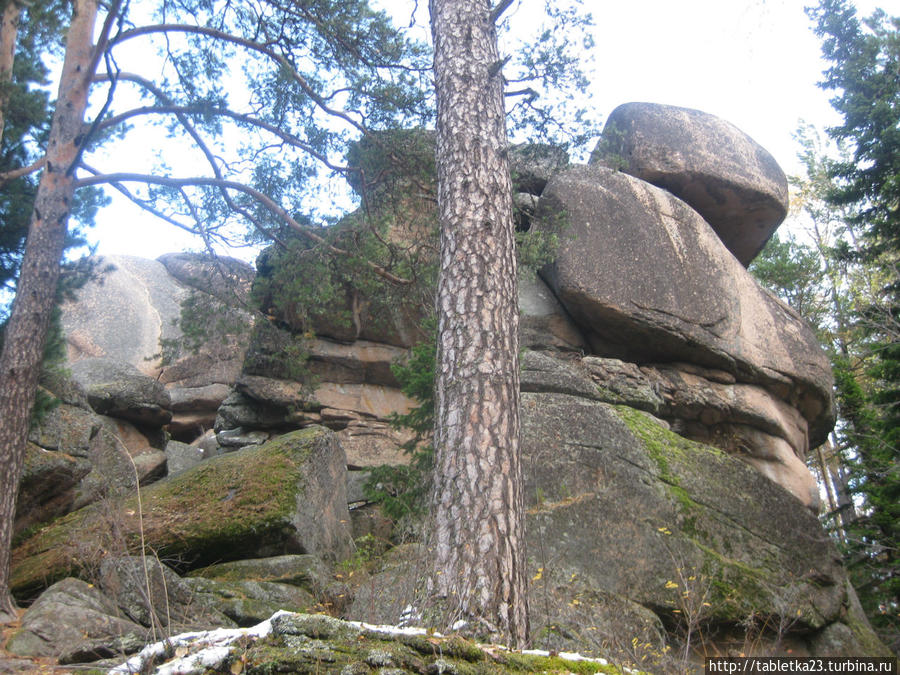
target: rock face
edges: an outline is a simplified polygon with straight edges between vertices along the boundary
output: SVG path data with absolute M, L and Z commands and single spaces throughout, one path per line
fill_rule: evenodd
M 349 537 L 344 453 L 333 433 L 323 427 L 313 427 L 285 435 L 262 446 L 222 455 L 141 490 L 140 509 L 136 497 L 125 498 L 119 503 L 99 503 L 72 513 L 46 527 L 14 549 L 14 570 L 10 583 L 12 591 L 24 597 L 47 583 L 78 572 L 98 550 L 130 549 L 144 540 L 158 554 L 194 567 L 227 560 L 285 553 L 309 553 L 331 562 L 350 556 L 352 543 Z
M 780 409 L 800 429 L 782 430 L 786 445 L 753 438 L 754 432 L 742 433 L 740 415 L 706 414 L 706 436 L 714 441 L 717 433 L 736 438 L 732 445 L 748 448 L 746 454 L 795 465 L 793 471 L 804 471 L 801 463 L 810 445 L 823 442 L 833 423 L 830 365 L 811 331 L 799 317 L 758 286 L 742 266 L 731 256 L 706 222 L 684 202 L 650 184 L 604 167 L 575 167 L 553 177 L 543 193 L 535 228 L 559 234 L 562 243 L 555 262 L 541 272 L 553 291 L 574 319 L 589 331 L 588 338 L 594 353 L 639 362 L 677 361 L 723 374 L 719 395 L 741 410 L 741 400 L 756 408 Z M 807 504 L 815 504 L 814 483 L 790 479 L 795 494 Z M 785 450 L 792 445 L 797 458 Z
M 242 367 L 252 318 L 241 308 L 247 300 L 254 271 L 245 263 L 229 258 L 210 259 L 196 254 L 180 253 L 166 255 L 155 261 L 126 256 L 112 256 L 101 261 L 102 277 L 80 289 L 78 299 L 63 306 L 63 326 L 67 337 L 68 359 L 84 378 L 95 379 L 101 374 L 89 372 L 101 364 L 107 371 L 114 367 L 122 369 L 129 365 L 165 386 L 168 397 L 164 405 L 171 419 L 155 423 L 168 425 L 171 433 L 189 440 L 214 424 L 217 407 L 227 396 Z
M 833 423 L 830 364 L 801 318 L 755 283 L 744 268 L 783 216 L 783 176 L 764 151 L 728 124 L 697 112 L 635 103 L 616 110 L 591 166 L 571 166 L 565 153 L 541 146 L 513 148 L 520 230 L 559 240 L 554 262 L 520 280 L 521 379 L 532 623 L 536 646 L 614 655 L 621 663 L 679 670 L 664 656 L 689 630 L 702 629 L 695 656 L 744 652 L 747 631 L 757 631 L 759 651 L 822 655 L 883 653 L 859 608 L 835 550 L 816 521 L 817 486 L 804 461 L 810 448 L 824 440 Z M 105 320 L 69 325 L 73 369 L 88 394 L 73 393 L 31 433 L 30 470 L 19 508 L 35 516 L 16 525 L 22 529 L 57 517 L 21 541 L 15 551 L 12 587 L 22 601 L 71 575 L 113 586 L 113 571 L 134 566 L 140 510 L 145 541 L 176 568 L 159 571 L 178 603 L 184 589 L 223 624 L 251 625 L 280 605 L 382 622 L 416 614 L 428 552 L 423 542 L 397 546 L 378 559 L 389 538 L 409 537 L 410 526 L 394 530 L 362 485 L 382 465 L 405 465 L 416 435 L 391 425 L 391 418 L 418 405 L 401 390 L 403 362 L 427 371 L 420 343 L 431 330 L 421 322 L 433 297 L 433 202 L 394 196 L 388 187 L 414 183 L 382 156 L 388 133 L 378 142 L 358 144 L 350 154 L 356 190 L 366 186 L 385 241 L 423 255 L 422 273 L 399 291 L 377 278 L 355 278 L 347 266 L 303 242 L 261 254 L 253 294 L 267 318 L 254 322 L 225 302 L 245 299 L 250 276 L 241 265 L 174 254 L 154 263 L 116 261 L 134 279 L 154 278 L 179 309 L 155 307 L 133 325 L 163 325 L 162 316 L 182 316 L 182 333 L 135 331 L 133 347 L 102 337 Z M 433 134 L 416 130 L 396 135 L 414 167 L 432 168 Z M 353 213 L 335 227 L 333 241 L 347 250 L 363 249 L 370 229 Z M 243 322 L 243 333 L 224 328 L 193 351 L 196 325 L 211 307 L 223 327 Z M 114 605 L 136 626 L 148 622 L 127 592 Z M 162 337 L 168 362 L 134 362 Z M 159 295 L 140 283 L 121 299 Z M 91 315 L 86 307 L 70 306 L 69 317 Z M 104 377 L 105 367 L 128 377 Z M 340 580 L 328 573 L 338 560 Z
M 651 184 L 667 190 L 693 207 L 713 228 L 726 247 L 745 266 L 756 256 L 785 217 L 788 209 L 788 187 L 786 177 L 772 156 L 745 134 L 729 123 L 701 111 L 649 103 L 629 103 L 617 107 L 608 117 L 602 137 L 590 161 L 605 163 Z

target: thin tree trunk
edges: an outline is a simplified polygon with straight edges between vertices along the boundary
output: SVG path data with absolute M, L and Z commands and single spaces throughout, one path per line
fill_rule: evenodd
M 97 14 L 97 0 L 76 0 L 67 37 L 66 51 L 46 155 L 48 160 L 38 188 L 19 280 L 0 360 L 0 620 L 9 620 L 15 616 L 15 604 L 9 592 L 10 548 L 16 501 L 26 446 L 29 421 L 40 371 L 46 335 L 55 301 L 60 261 L 64 246 L 68 218 L 72 204 L 75 162 L 82 137 L 92 58 L 92 35 Z
M 517 275 L 501 69 L 495 29 L 487 0 L 430 0 L 438 115 L 437 128 L 438 199 L 441 229 L 441 265 L 437 303 L 439 326 L 435 400 L 435 480 L 432 500 L 435 544 L 432 589 L 448 625 L 459 619 L 467 621 L 472 632 L 484 631 L 517 647 L 528 640 L 524 527 L 524 509 L 519 442 L 519 391 Z
M 9 85 L 11 84 L 16 42 L 22 9 L 15 0 L 7 0 L 0 15 L 0 138 L 2 138 L 5 125 L 6 109 L 9 99 Z

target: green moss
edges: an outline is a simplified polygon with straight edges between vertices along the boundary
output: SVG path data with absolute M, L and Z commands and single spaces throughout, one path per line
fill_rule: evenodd
M 593 661 L 571 661 L 555 656 L 543 656 L 515 653 L 511 653 L 503 655 L 504 667 L 504 672 L 519 673 L 575 673 L 579 675 L 592 675 L 598 673 L 621 673 L 620 669 L 614 666 Z
M 220 456 L 173 477 L 140 489 L 140 504 L 136 495 L 122 501 L 101 502 L 66 516 L 37 532 L 14 551 L 10 589 L 20 597 L 26 597 L 66 576 L 89 576 L 89 570 L 105 555 L 141 551 L 141 533 L 146 545 L 160 555 L 172 560 L 183 560 L 193 567 L 230 559 L 268 544 L 286 541 L 291 528 L 290 517 L 296 507 L 298 492 L 303 485 L 302 469 L 324 429 L 312 427 L 277 438 L 262 446 Z
M 684 525 L 687 534 L 702 534 L 697 527 L 697 512 L 701 507 L 682 486 L 679 469 L 686 465 L 701 463 L 724 458 L 724 454 L 718 449 L 686 439 L 664 428 L 650 419 L 646 414 L 627 406 L 618 405 L 614 408 L 633 434 L 639 439 L 657 468 L 659 479 L 665 484 L 669 494 L 678 505 L 685 518 Z
M 245 651 L 242 656 L 246 663 L 246 673 L 256 675 L 285 672 L 322 673 L 372 672 L 371 669 L 386 668 L 411 673 L 436 672 L 454 673 L 458 675 L 495 675 L 499 673 L 524 674 L 528 673 L 593 675 L 597 673 L 617 674 L 623 672 L 617 667 L 595 661 L 571 661 L 555 656 L 542 656 L 512 652 L 498 653 L 490 657 L 475 643 L 457 637 L 437 639 L 421 637 L 428 649 L 411 649 L 399 635 L 396 640 L 359 638 L 327 641 L 276 636 L 259 642 Z

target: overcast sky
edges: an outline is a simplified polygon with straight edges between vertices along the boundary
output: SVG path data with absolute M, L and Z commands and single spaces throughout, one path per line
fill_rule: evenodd
M 609 2 L 585 0 L 584 7 L 595 7 L 595 69 L 590 95 L 602 119 L 621 102 L 646 101 L 696 108 L 718 116 L 736 125 L 772 153 L 787 174 L 799 172 L 793 135 L 801 119 L 822 128 L 837 121 L 828 103 L 828 95 L 816 86 L 824 66 L 819 56 L 821 47 L 804 12 L 805 0 L 616 0 Z M 197 246 L 175 229 L 139 212 L 134 206 L 116 204 L 99 213 L 93 235 L 101 254 L 127 253 L 149 257 Z M 866 16 L 879 6 L 891 14 L 900 14 L 900 0 L 857 0 L 860 16 Z M 544 0 L 520 0 L 512 6 L 510 20 L 529 23 L 528 6 Z M 420 0 L 416 18 L 427 23 L 427 2 Z M 397 0 L 383 2 L 396 9 Z M 409 9 L 400 13 L 408 23 Z

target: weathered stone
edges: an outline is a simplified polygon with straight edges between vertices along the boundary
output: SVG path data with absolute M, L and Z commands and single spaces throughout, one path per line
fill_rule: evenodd
M 165 449 L 165 453 L 167 460 L 167 474 L 171 475 L 190 468 L 197 465 L 205 459 L 203 451 L 200 447 L 172 440 L 168 442 Z
M 551 393 L 564 393 L 591 399 L 598 399 L 598 387 L 586 374 L 569 365 L 564 361 L 550 356 L 539 351 L 525 350 L 521 357 L 520 389 L 524 392 Z
M 218 410 L 215 425 L 217 431 L 242 427 L 254 429 L 270 429 L 282 427 L 285 423 L 286 411 L 280 408 L 269 406 L 240 392 L 234 392 L 226 398 Z
M 91 440 L 88 455 L 92 470 L 82 481 L 79 487 L 75 507 L 79 508 L 106 496 L 131 491 L 139 484 L 146 485 L 165 476 L 167 456 L 163 450 L 164 435 L 143 431 L 123 420 L 99 416 L 100 428 Z
M 796 410 L 761 387 L 737 383 L 725 373 L 692 367 L 686 364 L 646 365 L 641 367 L 613 359 L 586 357 L 581 361 L 599 386 L 600 396 L 592 396 L 611 403 L 619 403 L 650 412 L 665 419 L 683 436 L 715 446 L 743 459 L 793 494 L 816 512 L 819 504 L 817 484 L 804 460 L 809 449 L 807 423 Z
M 648 643 L 648 651 L 660 652 L 665 644 L 664 632 L 659 618 L 651 611 L 625 598 L 589 586 L 577 570 L 564 574 L 565 561 L 554 560 L 553 564 L 543 565 L 535 569 L 529 568 L 532 578 L 528 588 L 533 647 L 551 650 L 576 650 L 582 654 L 608 657 L 622 654 L 632 647 L 632 639 L 638 638 L 642 644 Z M 424 547 L 417 545 L 402 545 L 389 550 L 379 561 L 379 570 L 358 585 L 348 617 L 374 624 L 403 625 L 405 620 L 416 626 L 422 619 L 416 614 L 426 601 L 424 593 L 430 557 Z
M 405 358 L 407 350 L 364 340 L 359 340 L 349 344 L 344 344 L 322 339 L 316 339 L 308 342 L 309 358 L 307 365 L 311 374 L 320 381 L 341 384 L 371 384 L 398 387 L 399 385 L 391 370 L 391 365 Z
M 227 451 L 243 447 L 257 445 L 261 445 L 269 439 L 269 433 L 262 431 L 248 431 L 241 427 L 222 431 L 216 434 L 216 439 L 219 446 Z
M 562 148 L 546 144 L 521 144 L 511 146 L 509 152 L 510 168 L 513 186 L 515 190 L 536 195 L 540 195 L 551 176 L 566 168 L 569 164 L 569 158 L 567 152 Z
M 85 358 L 106 358 L 130 364 L 145 373 L 155 377 L 158 373 L 159 365 L 160 339 L 175 339 L 180 334 L 175 322 L 180 318 L 181 303 L 187 296 L 187 291 L 170 276 L 163 265 L 157 261 L 130 256 L 111 256 L 100 259 L 101 270 L 106 269 L 99 282 L 90 282 L 80 289 L 76 301 L 65 303 L 62 308 L 62 322 L 67 341 L 69 364 Z
M 366 496 L 364 487 L 370 478 L 372 472 L 363 470 L 348 470 L 347 475 L 347 492 L 348 504 L 353 505 L 369 502 Z
M 189 354 L 182 356 L 162 370 L 159 380 L 171 390 L 200 388 L 205 397 L 207 391 L 202 388 L 212 385 L 221 384 L 231 387 L 241 373 L 249 337 L 237 336 L 241 339 L 234 344 L 221 345 L 207 342 L 204 346 L 205 350 L 195 354 Z M 187 396 L 191 392 L 186 392 L 178 396 Z
M 91 471 L 91 465 L 86 459 L 69 455 L 62 452 L 47 450 L 30 443 L 26 447 L 25 460 L 16 503 L 16 513 L 13 526 L 13 534 L 17 535 L 27 528 L 45 522 L 69 512 L 75 505 L 77 484 Z
M 284 411 L 305 406 L 310 402 L 310 397 L 308 389 L 303 383 L 291 380 L 251 375 L 243 375 L 236 384 L 235 389 L 246 397 Z
M 213 296 L 231 305 L 247 303 L 252 282 L 255 276 L 255 270 L 247 263 L 234 258 L 218 256 L 213 259 L 209 255 L 186 252 L 164 254 L 157 259 L 173 278 L 185 285 Z
M 651 103 L 627 103 L 616 108 L 609 116 L 601 139 L 591 161 L 609 164 L 645 181 L 669 191 L 692 206 L 710 224 L 727 248 L 745 266 L 756 256 L 785 217 L 788 209 L 788 186 L 786 177 L 772 156 L 748 136 L 729 123 L 701 111 Z
M 344 384 L 322 383 L 314 390 L 313 397 L 317 403 L 324 407 L 346 410 L 352 410 L 377 419 L 387 419 L 393 414 L 405 414 L 418 404 L 397 389 L 380 385 L 356 384 Z
M 155 558 L 148 556 L 105 557 L 99 567 L 99 583 L 107 597 L 112 598 L 121 610 L 133 621 L 147 627 L 157 626 L 172 632 L 201 628 L 210 625 L 229 627 L 234 625 L 229 619 L 219 612 L 198 602 L 190 588 L 175 572 Z
M 813 515 L 784 490 L 740 461 L 712 448 L 688 441 L 648 421 L 640 412 L 564 395 L 523 393 L 525 498 L 531 506 L 528 526 L 530 565 L 560 579 L 575 573 L 587 587 L 623 596 L 675 619 L 681 592 L 708 593 L 707 617 L 711 622 L 734 623 L 754 612 L 774 616 L 785 615 L 810 628 L 819 628 L 839 618 L 845 598 L 844 577 L 837 552 Z M 692 589 L 683 587 L 690 575 Z
M 216 438 L 216 434 L 214 430 L 210 429 L 201 436 L 194 440 L 191 445 L 198 448 L 202 453 L 203 458 L 206 459 L 222 454 L 223 451 Z
M 542 279 L 533 273 L 524 273 L 520 275 L 518 287 L 520 316 L 519 337 L 520 346 L 532 349 L 549 348 L 578 351 L 585 348 L 586 344 L 580 330 L 571 319 Z
M 655 371 L 644 369 L 633 363 L 626 362 L 616 359 L 587 356 L 582 359 L 582 363 L 598 385 L 598 394 L 594 397 L 609 403 L 621 404 L 658 415 L 666 402 L 661 392 L 663 381 Z
M 29 431 L 29 441 L 47 450 L 52 450 L 79 457 L 87 457 L 91 439 L 98 429 L 100 423 L 96 414 L 86 409 L 62 403 L 43 415 L 38 424 Z
M 282 583 L 249 580 L 243 581 L 225 581 L 194 577 L 181 580 L 203 604 L 223 614 L 240 626 L 252 626 L 266 619 L 277 611 L 310 612 L 322 611 L 328 608 L 319 603 L 309 592 L 299 587 Z
M 285 553 L 311 553 L 331 562 L 349 556 L 352 544 L 348 534 L 349 515 L 346 498 L 346 459 L 333 433 L 319 426 L 284 435 L 264 445 L 218 456 L 141 490 L 141 511 L 135 497 L 127 498 L 116 509 L 116 534 L 128 546 L 140 546 L 142 541 L 164 559 L 180 560 L 194 568 L 220 561 Z M 13 553 L 12 591 L 22 597 L 78 570 L 83 563 L 83 551 L 124 544 L 105 541 L 110 535 L 108 505 L 94 505 L 63 517 L 20 544 Z
M 596 353 L 632 361 L 684 361 L 729 372 L 742 382 L 764 385 L 798 409 L 809 422 L 811 444 L 823 441 L 833 423 L 831 367 L 808 326 L 788 307 L 763 290 L 724 247 L 706 223 L 683 202 L 646 183 L 602 167 L 574 167 L 552 178 L 541 199 L 541 217 L 534 227 L 562 234 L 556 261 L 542 272 L 555 294 L 580 325 L 591 330 L 591 342 Z
M 109 359 L 91 358 L 80 360 L 71 366 L 73 377 L 86 391 L 90 405 L 97 413 L 130 421 L 139 424 L 150 426 L 163 426 L 171 420 L 170 399 L 164 387 L 156 380 L 142 373 L 130 364 Z
M 66 578 L 47 589 L 24 614 L 21 628 L 9 641 L 5 649 L 20 656 L 57 658 L 62 664 L 90 661 L 139 651 L 148 638 L 146 629 L 122 616 L 114 604 L 92 585 L 78 579 Z
M 170 400 L 170 409 L 174 412 L 195 412 L 199 410 L 216 410 L 231 392 L 231 387 L 220 382 L 197 387 L 172 387 L 168 389 Z
M 318 592 L 328 584 L 328 570 L 319 557 L 310 554 L 300 555 L 295 554 L 261 558 L 246 559 L 214 564 L 191 572 L 190 576 L 225 581 L 243 581 L 250 580 L 264 582 L 273 582 L 301 587 L 313 593 Z
M 352 467 L 369 467 L 383 465 L 403 465 L 409 463 L 409 454 L 404 451 L 403 446 L 413 438 L 412 432 L 393 428 L 389 423 L 369 420 L 349 421 L 337 434 L 347 454 L 348 465 Z

